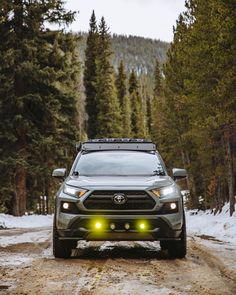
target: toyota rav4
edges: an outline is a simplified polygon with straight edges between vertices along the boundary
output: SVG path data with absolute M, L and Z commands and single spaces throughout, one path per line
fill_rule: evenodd
M 156 150 L 156 146 L 150 141 L 138 139 L 95 139 L 77 145 L 78 153 L 70 172 L 66 174 L 66 169 L 55 169 L 51 175 L 64 180 L 56 196 L 56 205 L 53 229 L 53 252 L 55 257 L 62 258 L 69 258 L 72 251 L 80 240 L 93 241 L 160 241 L 161 248 L 167 250 L 169 255 L 174 258 L 183 258 L 186 254 L 186 227 L 183 201 L 180 189 L 175 181 L 181 178 L 185 178 L 187 174 L 185 169 L 173 169 L 172 177 L 168 176 L 166 168 L 160 155 Z

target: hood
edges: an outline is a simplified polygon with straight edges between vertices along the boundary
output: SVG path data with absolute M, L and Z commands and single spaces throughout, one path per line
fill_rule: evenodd
M 91 176 L 78 176 L 80 177 L 69 176 L 66 181 L 66 184 L 77 187 L 84 188 L 108 188 L 112 187 L 114 190 L 114 187 L 120 187 L 125 188 L 132 187 L 145 189 L 150 188 L 157 188 L 170 185 L 175 182 L 168 176 Z

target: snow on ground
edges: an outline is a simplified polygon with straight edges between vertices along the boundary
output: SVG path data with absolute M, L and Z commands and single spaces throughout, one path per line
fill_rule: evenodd
M 229 215 L 229 204 L 225 204 L 223 208 L 221 213 L 215 214 L 217 215 L 211 214 L 211 210 L 203 211 L 187 211 L 186 218 L 187 227 L 188 235 L 195 236 L 200 236 L 204 235 L 211 236 L 221 241 L 229 243 L 236 245 L 236 211 L 231 218 Z
M 53 221 L 53 215 L 32 215 L 17 217 L 10 215 L 4 214 L 0 214 L 0 228 L 34 228 L 51 226 Z
M 22 254 L 21 252 L 20 254 L 14 253 L 9 254 L 11 255 L 6 255 L 4 252 L 4 255 L 1 255 L 0 253 L 0 266 L 19 266 L 23 264 L 26 265 L 30 265 L 31 261 L 32 263 L 33 257 L 30 255 Z
M 44 242 L 49 238 L 50 234 L 50 229 L 43 229 L 46 228 L 51 227 L 53 220 L 53 215 L 32 215 L 19 217 L 15 217 L 10 215 L 4 214 L 0 214 L 0 247 L 6 247 L 10 245 L 25 243 L 40 243 Z M 23 229 L 27 229 L 27 228 L 31 229 L 35 228 L 35 230 L 31 230 L 28 232 L 25 230 L 21 233 L 18 232 L 18 229 Z M 14 229 L 15 233 L 8 234 L 8 230 L 3 229 Z
M 50 235 L 50 230 L 48 229 L 43 230 L 34 232 L 32 232 L 32 231 L 16 235 L 12 235 L 8 236 L 9 235 L 4 235 L 0 237 L 0 247 L 6 247 L 10 245 L 28 243 L 33 243 L 37 244 L 38 243 L 42 243 L 48 240 Z

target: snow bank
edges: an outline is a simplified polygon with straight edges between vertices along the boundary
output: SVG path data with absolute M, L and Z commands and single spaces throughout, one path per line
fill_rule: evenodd
M 0 247 L 6 247 L 10 245 L 13 245 L 27 243 L 32 243 L 36 244 L 45 242 L 49 240 L 50 238 L 50 230 L 48 229 L 44 229 L 46 230 L 42 230 L 34 232 L 31 231 L 29 232 L 18 234 L 13 235 L 9 236 L 1 236 L 0 241 Z
M 0 214 L 0 228 L 31 228 L 44 227 L 51 226 L 53 221 L 53 215 L 32 215 L 19 217 L 15 217 L 11 215 L 4 214 Z
M 229 215 L 229 204 L 225 204 L 223 208 L 221 213 L 215 215 L 211 214 L 211 210 L 203 211 L 187 211 L 186 215 L 187 223 L 187 230 L 189 235 L 200 235 L 198 236 L 204 235 L 211 236 L 219 240 L 230 243 L 236 245 L 236 211 L 231 218 Z

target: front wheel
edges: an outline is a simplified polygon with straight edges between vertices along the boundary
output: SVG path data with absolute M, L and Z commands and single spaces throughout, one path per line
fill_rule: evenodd
M 175 241 L 171 241 L 163 240 L 165 241 L 160 241 L 160 245 L 162 250 L 168 250 L 169 257 L 174 258 L 184 258 L 186 255 L 187 251 L 187 247 L 186 228 L 185 220 L 184 222 L 180 236 L 180 240 Z
M 55 258 L 69 258 L 71 255 L 73 247 L 74 248 L 76 248 L 77 242 L 75 241 L 64 241 L 59 239 L 59 236 L 56 228 L 54 223 L 53 230 L 53 254 Z
M 184 258 L 186 256 L 187 250 L 186 233 L 186 229 L 183 229 L 181 235 L 181 240 L 175 241 L 170 241 L 169 245 L 168 246 L 168 253 L 171 258 Z
M 164 240 L 161 240 L 160 243 L 161 250 L 167 250 L 168 248 L 168 241 Z

